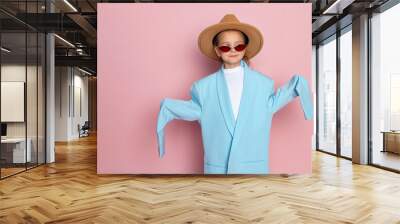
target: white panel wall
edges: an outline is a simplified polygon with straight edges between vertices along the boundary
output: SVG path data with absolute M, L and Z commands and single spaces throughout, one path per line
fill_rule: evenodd
M 55 120 L 56 122 L 55 141 L 67 141 L 79 138 L 78 128 L 78 124 L 83 125 L 88 119 L 88 78 L 81 72 L 75 68 L 69 67 L 56 67 L 55 98 Z M 79 106 L 82 108 L 80 113 Z

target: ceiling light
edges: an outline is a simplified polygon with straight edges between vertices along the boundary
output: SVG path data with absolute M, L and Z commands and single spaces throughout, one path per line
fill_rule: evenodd
M 54 34 L 56 37 L 68 45 L 74 48 L 75 48 L 75 45 L 74 45 L 70 42 L 60 36 L 56 34 Z
M 3 51 L 7 53 L 10 53 L 12 51 L 6 48 L 2 47 L 1 46 L 1 51 Z
M 344 9 L 353 3 L 356 0 L 337 0 L 332 4 L 328 7 L 328 8 L 324 10 L 322 14 L 342 14 Z
M 326 14 L 330 12 L 334 7 L 336 7 L 340 0 L 336 0 L 335 2 L 326 9 L 324 10 L 322 14 Z
M 79 70 L 84 73 L 90 75 L 90 76 L 93 75 L 93 74 L 89 72 L 78 67 L 78 71 Z
M 64 1 L 73 11 L 78 12 L 78 10 L 69 2 L 67 1 L 69 0 L 64 0 Z

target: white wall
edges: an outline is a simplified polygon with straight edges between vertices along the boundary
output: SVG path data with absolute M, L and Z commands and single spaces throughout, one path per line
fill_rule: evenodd
M 75 94 L 76 95 L 72 97 L 75 99 L 75 107 L 71 109 L 72 113 L 71 126 L 72 127 L 71 134 L 73 138 L 77 138 L 79 137 L 78 128 L 77 130 L 78 124 L 83 125 L 85 121 L 88 121 L 88 78 L 87 76 L 83 76 L 79 75 L 84 73 L 80 73 L 77 76 L 75 72 L 74 78 Z M 81 114 L 79 110 L 79 109 L 81 104 Z M 80 99 L 78 98 L 79 96 L 80 95 Z M 80 105 L 79 104 L 79 99 L 80 101 Z M 80 89 L 80 93 L 79 92 Z
M 56 67 L 55 70 L 55 141 L 68 141 L 68 124 L 67 122 L 69 114 L 68 110 L 69 106 L 68 100 L 69 100 L 68 92 L 69 92 L 68 87 L 70 83 L 69 71 L 69 67 Z
M 79 138 L 78 128 L 78 124 L 83 125 L 88 119 L 88 77 L 75 68 L 69 67 L 56 67 L 55 100 L 55 140 L 58 141 L 67 141 Z M 81 114 L 79 108 L 80 104 L 81 106 Z

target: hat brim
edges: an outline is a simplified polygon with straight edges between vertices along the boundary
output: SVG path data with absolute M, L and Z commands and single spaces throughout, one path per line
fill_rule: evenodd
M 201 52 L 207 56 L 215 60 L 219 60 L 219 58 L 215 52 L 214 47 L 212 41 L 215 35 L 222 31 L 230 29 L 240 30 L 248 36 L 249 42 L 246 48 L 246 52 L 245 54 L 247 57 L 249 59 L 253 57 L 262 49 L 263 43 L 263 37 L 261 32 L 255 27 L 249 24 L 243 23 L 219 23 L 214 25 L 210 26 L 205 29 L 199 34 L 198 41 L 198 46 Z

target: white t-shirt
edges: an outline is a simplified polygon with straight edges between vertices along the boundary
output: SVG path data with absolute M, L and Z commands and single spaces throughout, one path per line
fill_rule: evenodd
M 243 80 L 244 74 L 243 67 L 239 65 L 239 66 L 232 68 L 227 69 L 223 68 L 225 79 L 227 83 L 228 88 L 233 111 L 235 119 L 236 120 L 239 111 L 240 101 L 242 93 L 243 85 Z

